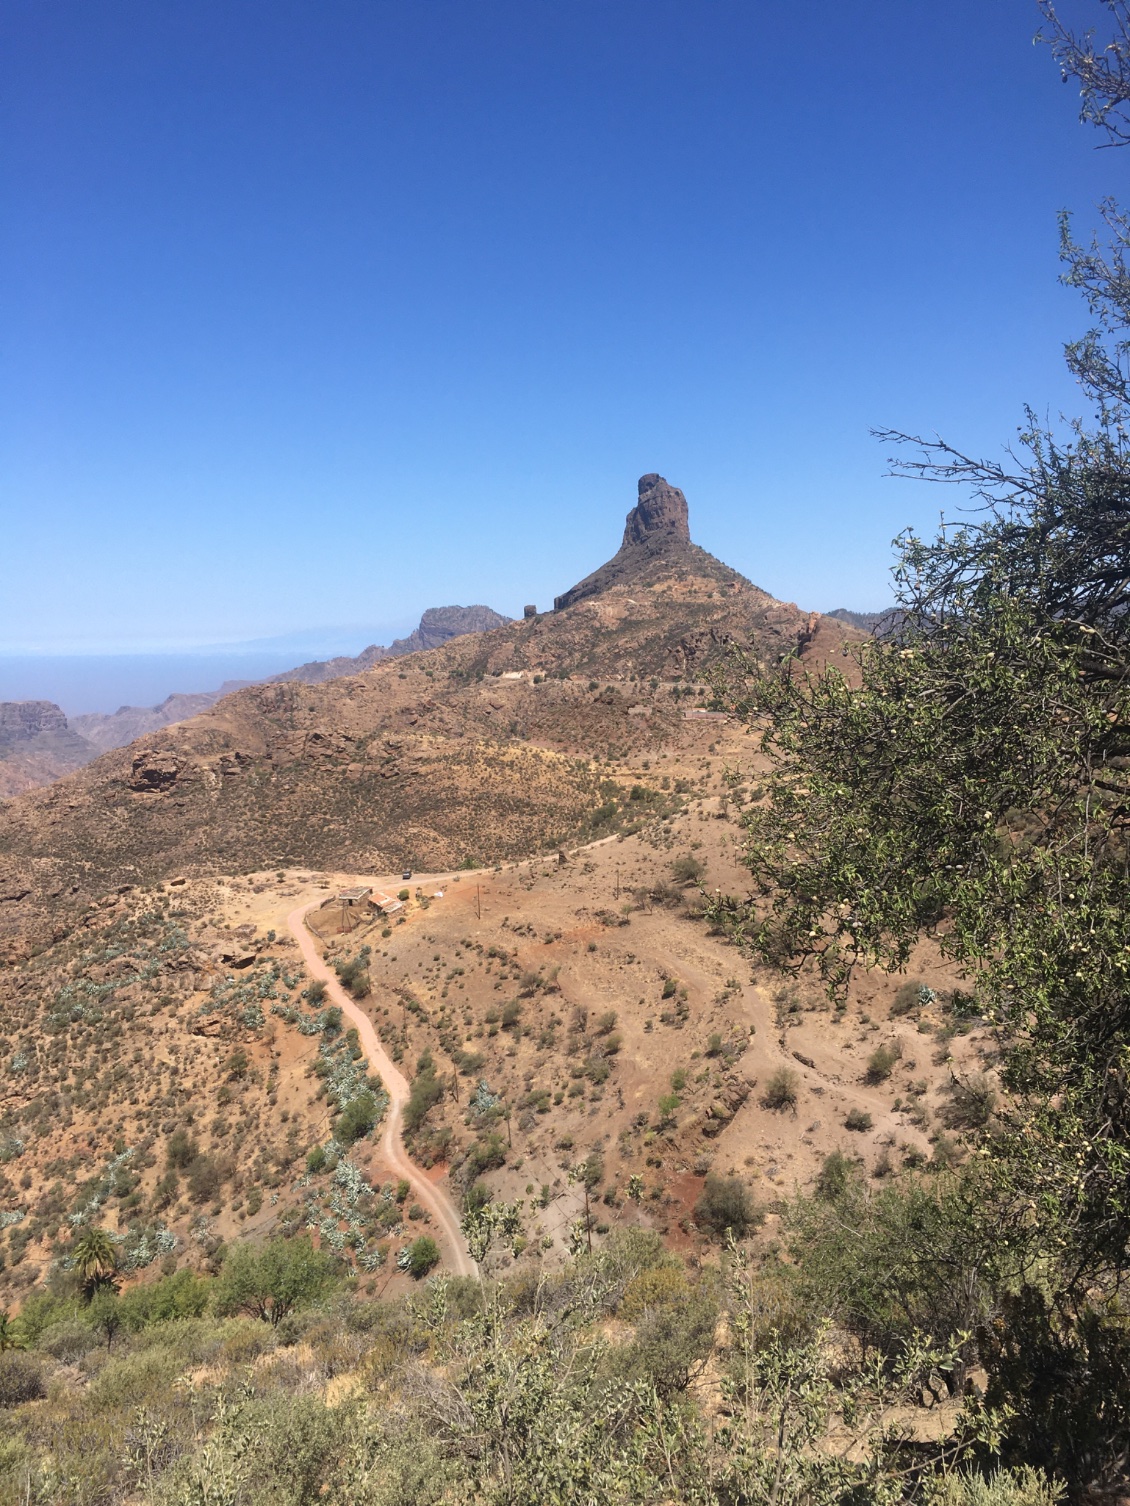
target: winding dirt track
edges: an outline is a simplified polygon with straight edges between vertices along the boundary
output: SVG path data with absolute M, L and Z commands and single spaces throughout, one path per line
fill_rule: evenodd
M 387 1054 L 370 1019 L 349 996 L 319 954 L 303 920 L 307 912 L 322 902 L 316 899 L 294 909 L 287 917 L 287 926 L 298 945 L 309 973 L 324 983 L 331 999 L 357 1029 L 361 1045 L 373 1069 L 378 1072 L 391 1101 L 384 1118 L 379 1148 L 383 1160 L 394 1173 L 410 1183 L 416 1200 L 429 1211 L 446 1247 L 446 1261 L 452 1272 L 461 1275 L 478 1275 L 478 1270 L 464 1244 L 457 1209 L 446 1192 L 430 1183 L 408 1156 L 404 1148 L 401 1129 L 402 1112 L 409 1095 L 409 1084 Z

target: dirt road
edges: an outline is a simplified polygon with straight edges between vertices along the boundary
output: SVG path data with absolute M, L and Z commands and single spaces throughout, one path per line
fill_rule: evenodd
M 387 1054 L 369 1017 L 350 997 L 319 954 L 303 919 L 307 912 L 323 902 L 320 898 L 296 907 L 287 917 L 287 926 L 298 945 L 309 973 L 326 985 L 327 993 L 358 1032 L 360 1042 L 372 1069 L 378 1073 L 391 1100 L 384 1118 L 379 1148 L 382 1158 L 393 1173 L 411 1184 L 416 1201 L 429 1211 L 444 1246 L 445 1262 L 450 1270 L 459 1275 L 477 1275 L 478 1271 L 465 1246 L 455 1205 L 445 1191 L 431 1184 L 409 1158 L 403 1146 L 401 1126 L 403 1108 L 409 1096 L 409 1084 Z

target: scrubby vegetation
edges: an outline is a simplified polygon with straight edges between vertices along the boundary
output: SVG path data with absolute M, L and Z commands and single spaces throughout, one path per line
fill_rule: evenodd
M 979 1363 L 988 1372 L 987 1404 L 1001 1406 L 1000 1458 L 1060 1475 L 1073 1493 L 1126 1488 L 1130 1355 L 1123 1292 L 1130 1265 L 1130 1101 L 1124 1079 L 1130 1048 L 1130 736 L 1130 464 L 1130 312 L 1130 225 L 1111 202 L 1102 211 L 1112 244 L 1079 245 L 1063 220 L 1064 281 L 1084 291 L 1096 325 L 1066 352 L 1094 415 L 1056 433 L 1031 415 L 1008 465 L 973 459 L 943 441 L 884 436 L 917 451 L 896 470 L 972 490 L 981 510 L 930 540 L 904 535 L 895 571 L 899 608 L 890 635 L 858 649 L 856 685 L 835 669 L 817 676 L 737 670 L 718 694 L 735 713 L 762 718 L 771 771 L 745 816 L 755 899 L 714 903 L 711 918 L 769 963 L 818 970 L 835 998 L 860 967 L 904 971 L 926 936 L 974 991 L 942 998 L 921 982 L 900 989 L 892 1013 L 908 1019 L 948 1009 L 951 1037 L 974 1014 L 991 1028 L 996 1056 L 990 1071 L 952 1075 L 942 1119 L 978 1149 L 968 1170 L 869 1193 L 851 1162 L 826 1163 L 819 1197 L 795 1214 L 801 1278 L 868 1350 L 892 1358 L 922 1330 L 957 1355 L 932 1385 L 953 1392 Z M 1080 86 L 1084 113 L 1116 146 L 1130 143 L 1130 6 L 1107 0 L 1111 39 L 1076 38 L 1042 5 L 1063 76 Z M 863 1076 L 872 1087 L 887 1082 L 901 1059 L 896 1041 L 873 1049 Z M 844 1127 L 863 1132 L 871 1116 L 853 1108 Z M 944 1167 L 952 1151 L 939 1135 L 934 1163 Z M 873 1175 L 892 1176 L 888 1148 Z M 969 1500 L 989 1485 L 958 1489 Z
M 322 1501 L 352 1506 L 391 1506 L 402 1502 L 625 1503 L 701 1502 L 705 1506 L 776 1500 L 825 1506 L 845 1500 L 944 1500 L 948 1506 L 1052 1506 L 1056 1494 L 1045 1475 L 992 1465 L 996 1418 L 978 1406 L 931 1396 L 953 1374 L 960 1344 L 891 1334 L 889 1358 L 876 1362 L 846 1328 L 833 1333 L 821 1313 L 829 1279 L 817 1265 L 812 1285 L 772 1259 L 756 1265 L 734 1253 L 692 1279 L 653 1234 L 629 1230 L 550 1277 L 516 1276 L 495 1286 L 439 1277 L 405 1300 L 365 1302 L 352 1293 L 345 1271 L 302 1239 L 232 1249 L 213 1278 L 178 1274 L 113 1298 L 119 1325 L 111 1347 L 78 1293 L 43 1293 L 16 1326 L 27 1349 L 0 1354 L 0 1405 L 8 1410 L 0 1455 L 0 1498 L 14 1502 L 225 1502 L 277 1506 Z M 412 1246 L 416 1274 L 425 1274 L 433 1254 L 425 1237 Z

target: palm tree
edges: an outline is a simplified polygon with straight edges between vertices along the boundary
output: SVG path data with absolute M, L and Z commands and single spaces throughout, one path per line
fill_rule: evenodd
M 117 1266 L 117 1252 L 110 1234 L 103 1228 L 87 1227 L 75 1238 L 72 1248 L 72 1258 L 74 1266 L 82 1278 L 84 1290 L 89 1298 L 100 1287 L 114 1285 Z

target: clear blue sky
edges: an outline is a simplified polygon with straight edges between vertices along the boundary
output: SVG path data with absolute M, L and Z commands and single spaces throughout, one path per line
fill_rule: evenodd
M 997 451 L 1015 432 L 1025 400 L 1054 412 L 1080 408 L 1059 348 L 1085 325 L 1083 306 L 1057 283 L 1055 212 L 1122 189 L 1130 156 L 1097 150 L 1046 50 L 1030 45 L 1039 18 L 1030 0 L 809 0 L 222 0 L 7 0 L 0 12 L 0 477 L 4 554 L 0 648 L 104 649 L 216 643 L 320 627 L 406 626 L 429 603 L 483 601 L 512 612 L 549 599 L 614 552 L 639 473 L 658 469 L 687 493 L 695 539 L 776 594 L 814 608 L 885 603 L 890 537 L 908 521 L 926 528 L 953 496 L 888 480 L 869 425 L 936 430 L 974 450 Z M 1098 19 L 1098 4 L 1068 1 L 1068 14 Z

